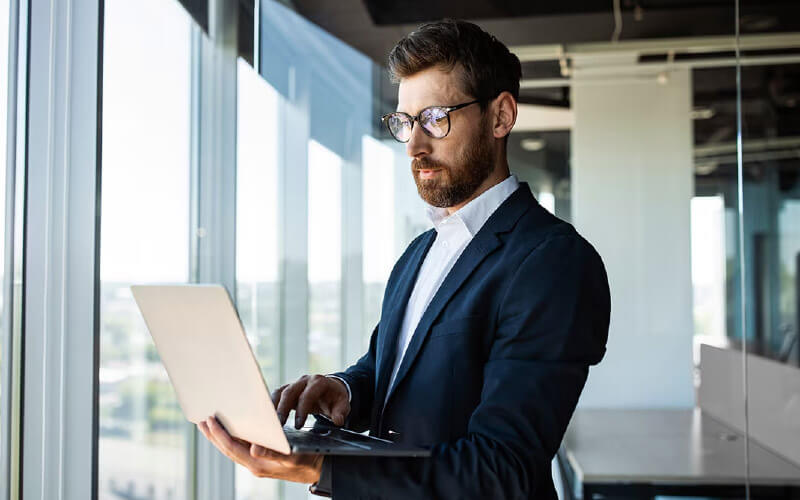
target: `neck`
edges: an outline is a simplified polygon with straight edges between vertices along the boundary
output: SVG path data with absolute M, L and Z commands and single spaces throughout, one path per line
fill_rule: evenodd
M 476 190 L 470 197 L 457 205 L 446 208 L 448 215 L 451 215 L 473 200 L 492 187 L 498 184 L 509 177 L 510 173 L 507 161 L 504 159 L 501 163 L 496 165 L 492 172 Z

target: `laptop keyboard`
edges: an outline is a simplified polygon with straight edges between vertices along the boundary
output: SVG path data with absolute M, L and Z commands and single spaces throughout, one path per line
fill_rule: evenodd
M 327 432 L 323 429 L 319 430 L 299 430 L 289 427 L 284 427 L 284 432 L 291 445 L 301 447 L 306 450 L 311 449 L 319 449 L 323 450 L 334 449 L 361 449 L 368 450 L 372 448 L 365 444 L 360 444 L 343 441 L 321 433 Z

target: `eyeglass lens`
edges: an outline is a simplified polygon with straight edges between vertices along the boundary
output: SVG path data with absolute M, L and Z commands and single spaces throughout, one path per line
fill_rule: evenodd
M 443 108 L 439 107 L 432 107 L 422 111 L 419 117 L 420 124 L 428 135 L 435 138 L 441 138 L 447 135 L 449 131 L 449 119 L 447 111 Z M 401 113 L 394 113 L 389 115 L 387 122 L 388 127 L 393 136 L 399 141 L 406 142 L 410 139 L 414 120 L 406 115 Z

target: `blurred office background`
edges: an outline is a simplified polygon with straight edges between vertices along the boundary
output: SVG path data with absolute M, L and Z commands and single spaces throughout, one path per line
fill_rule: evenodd
M 0 369 L 0 500 L 27 498 L 126 500 L 306 499 L 306 486 L 256 478 L 217 453 L 184 419 L 167 376 L 129 290 L 131 283 L 221 282 L 231 291 L 268 385 L 275 387 L 308 372 L 328 373 L 349 365 L 363 353 L 379 316 L 383 288 L 395 261 L 413 237 L 431 227 L 415 188 L 405 150 L 381 128 L 379 117 L 396 106 L 396 88 L 385 75 L 385 57 L 395 42 L 422 22 L 447 17 L 472 19 L 509 46 L 524 64 L 519 117 L 509 142 L 509 165 L 545 208 L 573 224 L 600 252 L 608 270 L 612 294 L 612 317 L 607 357 L 591 374 L 554 469 L 563 498 L 800 498 L 800 2 L 787 0 L 634 0 L 539 2 L 338 0 L 0 0 L 0 134 L 4 187 L 0 192 L 0 218 L 3 222 Z

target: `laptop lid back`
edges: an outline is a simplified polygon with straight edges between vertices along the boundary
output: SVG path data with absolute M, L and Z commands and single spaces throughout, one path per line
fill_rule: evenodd
M 193 423 L 197 423 L 214 414 L 231 435 L 286 454 L 290 453 L 290 447 L 281 427 L 268 390 L 235 308 L 225 288 L 218 285 L 136 285 L 131 288 L 175 391 L 184 416 Z

